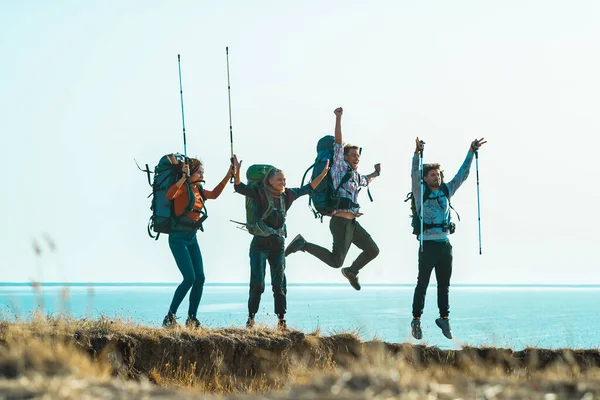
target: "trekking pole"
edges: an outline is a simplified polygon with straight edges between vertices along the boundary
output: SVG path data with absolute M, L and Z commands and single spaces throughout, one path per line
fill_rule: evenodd
M 185 129 L 184 110 L 182 86 L 181 67 L 180 58 L 180 54 L 178 54 L 178 67 L 179 73 L 180 93 L 180 97 L 181 107 L 182 119 L 183 133 L 184 151 L 184 155 L 187 159 L 187 153 L 186 136 Z
M 482 254 L 481 235 L 481 228 L 480 207 L 480 187 L 479 183 L 478 162 L 478 150 L 475 150 L 476 168 L 476 174 L 477 190 L 477 194 L 478 216 L 478 225 L 479 247 L 479 252 L 480 256 Z
M 420 252 L 423 252 L 423 230 L 424 226 L 423 215 L 423 198 L 424 192 L 423 159 L 423 146 L 425 143 L 424 141 L 420 141 L 421 145 L 421 149 L 419 153 L 419 160 L 420 182 L 420 232 L 419 236 L 420 240 Z
M 231 106 L 230 83 L 229 64 L 228 47 L 226 47 L 227 69 L 227 77 L 228 93 L 229 115 L 229 119 L 230 141 L 230 152 L 231 156 L 230 160 L 232 166 L 234 165 L 233 148 L 233 142 L 232 125 Z M 234 183 L 234 175 L 233 172 L 230 179 L 230 183 Z

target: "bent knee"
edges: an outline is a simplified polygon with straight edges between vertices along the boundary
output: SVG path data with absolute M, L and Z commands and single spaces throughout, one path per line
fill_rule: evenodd
M 334 257 L 332 261 L 333 261 L 333 265 L 330 265 L 334 268 L 340 268 L 343 266 L 345 258 L 339 257 Z
M 372 258 L 376 258 L 379 255 L 380 251 L 379 247 L 378 247 L 375 243 L 373 247 L 369 249 L 369 254 L 370 254 Z
M 190 287 L 192 287 L 197 281 L 195 276 L 188 276 L 184 277 L 182 284 L 185 286 Z
M 253 291 L 259 293 L 263 293 L 265 289 L 265 285 L 264 284 L 256 283 L 251 283 L 250 288 Z
M 198 277 L 195 280 L 194 285 L 198 286 L 203 286 L 205 282 L 205 276 L 203 275 Z

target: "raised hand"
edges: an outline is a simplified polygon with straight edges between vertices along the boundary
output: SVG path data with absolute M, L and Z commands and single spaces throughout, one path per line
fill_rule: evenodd
M 416 154 L 421 153 L 422 153 L 424 146 L 425 142 L 419 139 L 419 137 L 416 137 L 416 141 L 415 139 L 416 145 L 415 152 Z
M 470 150 L 474 152 L 479 150 L 479 148 L 484 144 L 488 142 L 483 139 L 485 138 L 480 138 L 482 139 L 476 139 L 472 142 L 470 146 Z
M 341 107 L 339 107 L 334 110 L 334 113 L 337 117 L 341 117 L 343 113 L 343 108 Z
M 184 163 L 182 167 L 182 172 L 188 177 L 190 176 L 190 172 L 189 165 L 186 163 Z
M 241 167 L 243 160 L 239 161 L 238 160 L 237 155 L 234 155 L 233 157 L 234 159 L 233 164 L 233 168 L 236 170 L 234 171 L 239 171 Z

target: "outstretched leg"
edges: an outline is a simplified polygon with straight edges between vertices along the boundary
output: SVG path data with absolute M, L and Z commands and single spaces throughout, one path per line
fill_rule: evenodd
M 350 247 L 352 243 L 357 223 L 355 219 L 345 219 L 347 218 L 332 216 L 330 222 L 330 229 L 333 240 L 332 252 L 320 246 L 310 243 L 306 243 L 304 250 L 316 257 L 328 265 L 333 268 L 340 268 L 343 264 Z

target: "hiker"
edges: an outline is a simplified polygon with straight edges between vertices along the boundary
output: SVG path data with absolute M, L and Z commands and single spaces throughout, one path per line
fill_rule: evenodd
M 411 323 L 411 331 L 413 338 L 422 339 L 421 323 L 420 319 L 423 312 L 426 293 L 432 271 L 435 270 L 437 285 L 437 298 L 440 317 L 434 321 L 448 339 L 452 339 L 449 317 L 449 288 L 452 269 L 452 246 L 449 241 L 448 235 L 453 232 L 454 225 L 450 221 L 450 200 L 462 184 L 468 177 L 474 154 L 487 141 L 483 139 L 476 139 L 471 143 L 467 156 L 455 177 L 447 183 L 444 182 L 440 164 L 435 163 L 423 165 L 423 181 L 425 189 L 423 193 L 423 248 L 419 250 L 418 265 L 418 277 L 412 305 L 413 319 Z M 412 192 L 415 203 L 416 212 L 420 213 L 421 206 L 420 181 L 419 166 L 424 144 L 417 136 L 416 141 L 416 147 L 412 161 Z M 420 217 L 419 222 L 416 234 L 420 236 Z
M 370 235 L 361 225 L 357 219 L 361 214 L 357 202 L 357 198 L 360 187 L 365 187 L 376 177 L 380 175 L 381 168 L 379 163 L 374 166 L 375 171 L 368 175 L 361 175 L 357 172 L 360 156 L 360 151 L 358 146 L 348 144 L 344 145 L 342 140 L 341 121 L 343 110 L 340 106 L 334 112 L 336 117 L 335 130 L 335 141 L 333 145 L 333 161 L 331 169 L 331 177 L 333 186 L 339 194 L 339 200 L 331 213 L 330 230 L 333 237 L 333 246 L 331 251 L 315 244 L 306 241 L 300 233 L 289 244 L 285 252 L 286 257 L 295 252 L 300 251 L 308 252 L 333 268 L 341 268 L 352 243 L 363 251 L 354 261 L 350 267 L 342 268 L 341 272 L 355 290 L 360 290 L 361 288 L 358 278 L 359 271 L 379 254 L 379 249 Z
M 263 170 L 264 178 L 255 184 L 243 184 L 240 179 L 240 171 L 242 162 L 234 154 L 234 162 L 235 176 L 234 187 L 235 191 L 247 197 L 247 218 L 250 211 L 252 219 L 246 226 L 253 237 L 249 250 L 251 274 L 249 291 L 247 328 L 252 328 L 255 323 L 255 316 L 258 310 L 261 296 L 265 288 L 266 261 L 269 261 L 275 312 L 278 317 L 278 330 L 288 330 L 285 318 L 287 285 L 285 273 L 284 241 L 287 234 L 286 229 L 286 213 L 297 198 L 307 194 L 321 182 L 329 170 L 328 163 L 319 176 L 310 183 L 300 188 L 286 188 L 286 179 L 282 170 L 268 166 L 258 166 L 270 168 Z
M 227 173 L 220 183 L 211 191 L 203 189 L 201 185 L 204 178 L 204 168 L 200 160 L 193 158 L 188 158 L 189 162 L 182 165 L 182 177 L 173 185 L 169 189 L 166 194 L 167 199 L 172 200 L 174 213 L 178 218 L 169 235 L 169 245 L 178 267 L 184 279 L 175 291 L 169 310 L 163 321 L 163 326 L 168 328 L 177 325 L 176 318 L 176 313 L 187 292 L 190 290 L 188 316 L 186 322 L 187 327 L 196 328 L 200 325 L 196 315 L 202 295 L 205 278 L 202 257 L 196 236 L 197 229 L 201 229 L 201 214 L 206 199 L 215 199 L 219 197 L 233 173 L 233 166 L 229 167 Z M 189 196 L 192 192 L 195 198 L 192 211 L 184 215 L 186 208 L 192 201 Z

